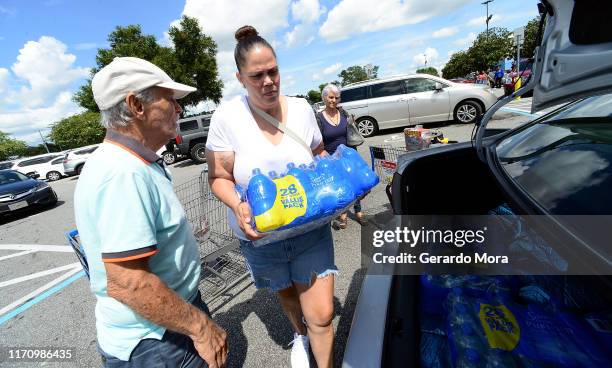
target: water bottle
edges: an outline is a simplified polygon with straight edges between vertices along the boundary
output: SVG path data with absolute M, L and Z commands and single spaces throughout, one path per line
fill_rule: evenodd
M 349 175 L 350 180 L 354 182 L 359 188 L 358 192 L 362 192 L 359 196 L 371 189 L 379 183 L 379 178 L 371 169 L 355 149 L 350 148 L 344 145 L 340 145 L 336 151 L 335 155 L 338 154 L 338 157 L 342 158 L 344 169 Z
M 319 208 L 319 204 L 316 197 L 313 194 L 313 187 L 311 181 L 311 176 L 308 172 L 306 166 L 302 164 L 298 169 L 293 162 L 292 163 L 287 164 L 287 171 L 286 175 L 295 177 L 303 188 L 306 195 L 306 206 L 307 206 L 305 215 L 291 222 L 297 225 L 316 219 L 320 211 Z
M 316 160 L 316 169 L 324 178 L 325 183 L 320 190 L 324 192 L 326 197 L 329 196 L 334 196 L 333 200 L 329 199 L 329 207 L 324 209 L 324 211 L 331 210 L 329 211 L 334 212 L 349 205 L 356 197 L 352 186 L 349 182 L 348 178 L 330 157 L 323 157 Z
M 247 190 L 247 196 L 255 222 L 256 228 L 261 231 L 264 231 L 275 228 L 281 225 L 284 218 L 272 215 L 271 210 L 276 199 L 276 184 L 268 177 L 262 174 L 260 169 L 256 168 L 252 173 L 253 175 L 250 180 Z

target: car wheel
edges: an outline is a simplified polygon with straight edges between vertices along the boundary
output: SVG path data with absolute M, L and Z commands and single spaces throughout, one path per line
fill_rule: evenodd
M 55 171 L 50 171 L 52 172 L 48 172 L 46 176 L 47 180 L 51 181 L 55 181 L 60 179 L 61 178 L 61 174 L 59 172 Z
M 167 165 L 171 165 L 175 163 L 177 159 L 177 157 L 175 153 L 170 151 L 165 151 L 162 155 L 164 163 Z
M 79 165 L 81 166 L 76 167 L 75 172 L 76 170 L 76 175 L 80 175 L 84 165 Z
M 370 117 L 364 117 L 362 118 L 361 118 L 356 121 L 356 125 L 360 133 L 363 137 L 370 137 L 374 135 L 378 132 L 378 125 L 375 119 L 374 119 Z
M 475 123 L 477 119 L 482 113 L 480 105 L 476 102 L 472 101 L 462 101 L 455 109 L 454 114 L 454 118 L 457 123 L 466 124 L 470 124 Z
M 200 164 L 204 163 L 206 162 L 206 158 L 205 153 L 206 148 L 204 143 L 197 143 L 192 147 L 190 151 L 191 159 Z

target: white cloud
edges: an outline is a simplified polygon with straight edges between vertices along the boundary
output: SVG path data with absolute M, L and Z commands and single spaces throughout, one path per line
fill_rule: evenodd
M 197 18 L 205 34 L 211 36 L 218 44 L 220 50 L 232 50 L 235 44 L 234 34 L 237 29 L 244 25 L 253 25 L 261 35 L 271 41 L 276 31 L 280 28 L 287 26 L 287 21 L 289 9 L 289 0 L 271 0 L 263 2 L 256 2 L 249 0 L 238 0 L 221 2 L 216 0 L 187 0 L 182 14 Z
M 477 36 L 474 32 L 470 32 L 466 37 L 453 41 L 453 44 L 461 46 L 467 46 L 471 44 L 476 38 Z
M 314 73 L 312 76 L 312 81 L 317 81 L 321 80 L 321 75 L 318 73 Z
M 317 32 L 315 23 L 319 20 L 320 16 L 325 13 L 326 8 L 320 5 L 318 0 L 299 0 L 291 4 L 291 15 L 293 20 L 297 23 L 292 30 L 286 33 L 284 37 L 287 48 L 288 47 L 299 45 L 309 45 L 314 39 Z
M 16 61 L 11 68 L 16 77 L 30 86 L 22 86 L 18 91 L 14 91 L 6 98 L 8 103 L 17 103 L 27 108 L 32 108 L 47 105 L 56 97 L 58 93 L 77 80 L 89 76 L 89 68 L 80 68 L 73 65 L 76 60 L 76 55 L 66 53 L 67 46 L 55 38 L 43 35 L 38 41 L 28 41 L 20 51 Z
M 5 68 L 0 68 L 0 93 L 4 91 L 6 88 L 8 80 L 9 74 L 9 70 Z
M 424 66 L 425 65 L 426 60 L 428 65 L 432 65 L 438 58 L 439 54 L 437 50 L 434 48 L 428 47 L 425 51 L 414 56 L 413 61 L 416 66 Z
M 342 63 L 338 63 L 331 65 L 323 70 L 323 73 L 324 75 L 335 74 L 339 71 L 340 71 L 342 67 Z
M 478 17 L 474 18 L 467 22 L 467 25 L 472 27 L 481 26 L 485 27 L 486 25 L 486 16 L 480 16 L 482 17 Z M 497 23 L 503 19 L 502 15 L 494 14 L 489 22 L 489 25 L 496 23 Z
M 32 137 L 36 138 L 37 130 L 47 130 L 50 124 L 68 116 L 82 112 L 82 108 L 78 106 L 71 100 L 72 96 L 72 92 L 64 91 L 57 96 L 50 106 L 38 108 L 26 108 L 16 112 L 0 113 L 0 125 L 3 131 L 7 133 L 12 134 L 14 138 L 22 139 L 30 142 L 35 141 L 38 143 L 39 139 L 32 139 Z
M 314 39 L 314 35 L 316 34 L 316 27 L 313 25 L 303 24 L 299 24 L 294 27 L 292 31 L 285 33 L 285 42 L 287 47 L 298 45 L 307 45 L 311 43 Z
M 313 23 L 317 21 L 321 15 L 325 13 L 326 8 L 320 5 L 318 0 L 299 0 L 292 3 L 291 6 L 291 11 L 293 19 L 300 22 L 305 23 Z
M 244 92 L 243 88 L 234 76 L 236 69 L 233 54 L 235 43 L 234 35 L 236 30 L 243 25 L 252 25 L 257 29 L 260 35 L 268 40 L 272 45 L 276 44 L 274 37 L 277 31 L 288 25 L 289 5 L 289 0 L 271 0 L 263 2 L 256 2 L 249 0 L 222 1 L 210 0 L 187 0 L 182 14 L 197 18 L 204 33 L 213 38 L 218 45 L 217 61 L 220 77 L 224 83 L 223 95 L 226 99 Z M 176 20 L 172 24 L 177 24 Z
M 458 33 L 459 29 L 458 27 L 445 27 L 433 32 L 432 36 L 435 38 L 440 38 L 449 37 Z
M 431 0 L 408 0 L 404 1 L 394 0 L 342 0 L 329 12 L 326 20 L 319 30 L 319 34 L 328 41 L 336 41 L 344 39 L 355 34 L 377 31 L 409 24 L 416 24 L 438 15 L 446 14 L 470 2 L 469 0 L 438 0 L 433 7 Z

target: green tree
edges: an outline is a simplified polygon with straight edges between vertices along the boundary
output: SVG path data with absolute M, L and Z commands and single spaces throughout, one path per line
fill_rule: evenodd
M 321 91 L 311 90 L 309 91 L 308 92 L 306 98 L 309 103 L 312 104 L 319 102 L 323 101 L 322 100 Z
M 106 133 L 105 128 L 100 125 L 100 114 L 96 112 L 85 112 L 80 114 L 68 117 L 52 124 L 52 128 L 48 138 L 58 145 L 62 146 L 63 149 L 69 149 L 102 142 Z
M 452 55 L 442 71 L 444 78 L 452 78 L 464 76 L 469 73 L 481 70 L 487 70 L 495 66 L 506 55 L 514 55 L 514 47 L 512 44 L 512 38 L 508 38 L 511 34 L 507 29 L 495 27 L 490 29 L 488 33 L 486 31 L 479 34 L 474 42 L 467 50 L 458 52 Z
M 426 68 L 421 68 L 416 70 L 416 73 L 420 73 L 429 74 L 435 76 L 439 76 L 438 70 L 436 68 L 432 67 L 424 67 Z
M 106 49 L 98 49 L 96 57 L 96 66 L 91 71 L 92 76 L 116 57 L 132 56 L 147 60 L 159 66 L 172 78 L 178 82 L 194 86 L 197 90 L 178 102 L 184 108 L 190 105 L 195 106 L 201 101 L 209 99 L 218 104 L 222 95 L 222 81 L 218 78 L 218 74 L 216 61 L 217 45 L 211 38 L 202 33 L 201 29 L 196 19 L 184 16 L 179 25 L 170 27 L 168 34 L 173 44 L 172 48 L 158 45 L 154 36 L 143 34 L 139 25 L 130 25 L 126 27 L 118 26 L 108 37 L 110 48 Z M 91 90 L 91 78 L 73 95 L 73 100 L 81 106 L 91 112 L 99 112 Z
M 351 66 L 346 69 L 342 70 L 338 75 L 341 79 L 340 85 L 343 86 L 353 83 L 356 83 L 362 81 L 372 78 L 376 78 L 379 66 L 374 66 L 373 68 L 371 77 L 369 78 L 367 73 L 365 67 L 361 66 Z
M 535 17 L 526 24 L 524 34 L 524 40 L 523 45 L 521 49 L 521 56 L 528 58 L 534 57 L 535 47 L 537 46 L 536 41 L 537 35 L 540 19 L 539 17 Z
M 23 141 L 11 138 L 9 134 L 0 131 L 0 161 L 6 160 L 12 156 L 22 156 L 27 152 L 28 148 L 27 144 Z
M 212 38 L 202 32 L 197 19 L 183 16 L 180 23 L 179 27 L 174 26 L 169 29 L 169 36 L 174 46 L 173 50 L 166 48 L 167 53 L 165 57 L 153 59 L 155 63 L 160 66 L 164 65 L 163 59 L 168 59 L 176 63 L 172 66 L 168 65 L 167 69 L 163 68 L 175 81 L 196 87 L 198 89 L 178 102 L 184 106 L 191 105 L 196 106 L 200 101 L 211 100 L 218 104 L 222 96 L 223 82 L 219 79 L 216 59 L 217 45 Z

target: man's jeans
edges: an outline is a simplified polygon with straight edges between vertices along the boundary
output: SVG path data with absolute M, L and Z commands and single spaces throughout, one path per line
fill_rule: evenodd
M 206 362 L 200 357 L 195 348 L 193 342 L 188 336 L 168 330 L 167 329 L 161 340 L 153 339 L 142 339 L 131 353 L 130 361 L 123 361 L 104 352 L 98 346 L 98 350 L 101 354 L 103 367 L 108 368 L 149 368 L 166 367 L 189 368 L 208 368 Z M 198 293 L 195 299 L 192 304 L 210 316 L 210 312 Z

